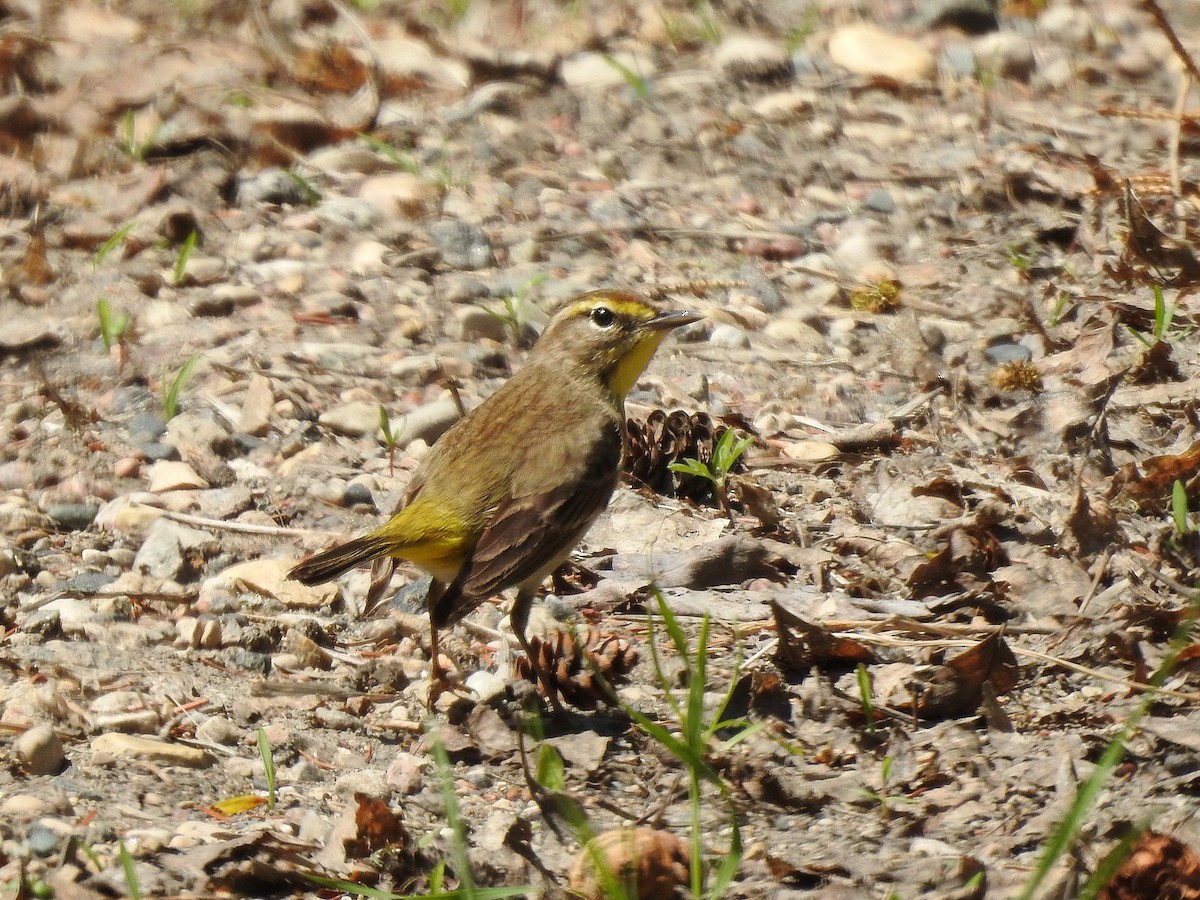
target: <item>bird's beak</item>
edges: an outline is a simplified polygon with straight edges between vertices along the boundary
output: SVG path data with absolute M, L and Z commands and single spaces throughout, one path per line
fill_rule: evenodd
M 656 331 L 666 331 L 699 321 L 705 317 L 700 314 L 687 311 L 670 311 L 661 313 L 643 324 L 646 329 Z

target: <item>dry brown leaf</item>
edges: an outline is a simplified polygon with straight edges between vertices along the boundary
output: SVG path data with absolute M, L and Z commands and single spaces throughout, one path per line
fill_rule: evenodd
M 1106 497 L 1111 500 L 1116 499 L 1136 503 L 1140 512 L 1147 513 L 1164 510 L 1170 497 L 1173 483 L 1178 479 L 1189 485 L 1189 498 L 1195 489 L 1190 482 L 1200 481 L 1200 440 L 1194 442 L 1182 453 L 1151 457 L 1143 461 L 1140 468 L 1136 463 L 1130 463 L 1123 467 L 1113 476 Z
M 773 599 L 771 604 L 779 641 L 776 658 L 782 668 L 799 673 L 805 673 L 814 666 L 833 665 L 845 668 L 852 668 L 858 664 L 870 664 L 876 661 L 874 654 L 864 645 L 851 639 L 838 636 L 828 630 L 789 611 Z
M 917 712 L 924 717 L 948 718 L 972 713 L 977 709 L 983 695 L 983 684 L 990 683 L 997 695 L 1008 693 L 1017 683 L 1019 671 L 1016 659 L 1000 632 L 996 632 L 961 654 L 944 662 L 916 699 Z
M 400 819 L 383 800 L 356 791 L 353 796 L 357 806 L 355 814 L 356 833 L 343 839 L 346 859 L 361 859 L 386 848 L 403 847 L 406 842 L 406 835 Z

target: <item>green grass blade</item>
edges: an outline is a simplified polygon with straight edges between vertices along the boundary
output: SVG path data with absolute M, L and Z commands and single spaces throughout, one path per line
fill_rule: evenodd
M 1125 742 L 1134 729 L 1133 723 L 1127 723 L 1120 734 L 1109 744 L 1094 770 L 1081 786 L 1066 816 L 1051 834 L 1032 876 L 1024 890 L 1019 896 L 1019 900 L 1033 900 L 1046 877 L 1060 858 L 1067 853 L 1105 783 L 1122 758 L 1126 749 Z
M 123 243 L 135 224 L 134 220 L 123 225 L 98 248 L 93 256 L 93 267 L 98 268 L 113 251 Z
M 123 841 L 118 841 L 118 858 L 122 868 L 129 893 L 130 900 L 141 900 L 142 894 L 139 880 L 136 871 L 135 862 Z
M 856 668 L 855 673 L 860 696 L 860 701 L 867 720 L 867 728 L 869 732 L 875 732 L 875 713 L 873 705 L 870 675 L 863 663 L 859 663 Z
M 656 741 L 690 768 L 698 772 L 703 779 L 719 787 L 723 793 L 728 791 L 720 777 L 708 764 L 704 759 L 694 752 L 692 748 L 671 734 L 661 725 L 650 719 L 641 712 L 623 704 L 623 709 L 634 721 Z
M 276 772 L 274 764 L 272 748 L 264 728 L 260 726 L 257 730 L 257 743 L 264 770 L 264 775 L 267 786 L 267 795 L 268 809 L 274 810 L 276 804 L 277 794 Z
M 1149 820 L 1143 820 L 1131 828 L 1112 850 L 1107 853 L 1079 891 L 1076 900 L 1094 900 L 1108 885 L 1119 868 L 1132 852 L 1135 845 L 1150 826 Z
M 677 652 L 684 661 L 688 658 L 688 645 L 685 633 L 671 610 L 666 603 L 665 598 L 661 591 L 655 588 L 655 595 L 660 614 L 663 620 L 664 626 L 674 645 Z
M 476 888 L 474 884 L 466 841 L 466 824 L 462 817 L 453 782 L 453 774 L 445 746 L 430 733 L 432 742 L 431 751 L 438 774 L 446 821 L 451 833 L 450 843 L 451 859 L 460 886 L 458 890 L 468 897 L 477 898 Z
M 1184 536 L 1191 531 L 1188 517 L 1188 501 L 1186 488 L 1182 481 L 1177 479 L 1173 482 L 1171 507 L 1176 536 Z
M 730 846 L 716 873 L 712 886 L 708 894 L 709 900 L 718 900 L 728 889 L 739 868 L 743 855 L 743 846 L 736 815 L 732 815 L 731 820 L 732 831 Z
M 179 413 L 179 402 L 184 388 L 192 372 L 200 358 L 199 354 L 193 354 L 183 365 L 171 382 L 164 395 L 164 418 L 169 421 Z
M 565 764 L 562 756 L 556 748 L 547 744 L 542 744 L 539 748 L 538 753 L 536 777 L 538 782 L 548 790 L 558 792 L 564 791 L 566 786 L 565 771 Z
M 199 241 L 199 234 L 197 230 L 192 230 L 181 244 L 172 273 L 172 283 L 177 286 L 182 284 L 186 275 L 187 265 Z

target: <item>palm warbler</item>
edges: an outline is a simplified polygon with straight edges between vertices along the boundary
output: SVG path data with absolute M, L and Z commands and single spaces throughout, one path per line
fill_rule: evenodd
M 545 685 L 524 635 L 535 589 L 562 563 L 606 505 L 619 479 L 624 448 L 624 399 L 669 331 L 702 318 L 695 313 L 662 311 L 635 293 L 596 290 L 577 297 L 554 315 L 520 371 L 443 435 L 418 467 L 393 517 L 375 530 L 309 558 L 292 569 L 289 576 L 309 585 L 331 580 L 357 564 L 382 557 L 408 560 L 434 578 L 427 600 L 430 619 L 433 680 L 439 682 L 438 630 L 464 617 L 487 598 L 515 585 L 519 589 L 510 614 L 513 630 Z

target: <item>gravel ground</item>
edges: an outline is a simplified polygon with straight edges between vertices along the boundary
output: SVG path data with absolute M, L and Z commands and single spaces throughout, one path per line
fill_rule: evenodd
M 708 886 L 728 862 L 728 897 L 1020 897 L 1052 834 L 1118 734 L 1128 745 L 1035 897 L 1072 897 L 1131 828 L 1154 827 L 1105 897 L 1197 897 L 1200 692 L 1187 625 L 1200 561 L 1200 321 L 1195 96 L 1172 40 L 1200 47 L 1200 8 L 1190 2 L 925 3 L 774 0 L 762 3 L 337 3 L 3 3 L 0 267 L 7 327 L 0 331 L 0 816 L 0 893 L 11 897 L 174 896 L 336 896 L 311 876 L 412 894 L 447 886 L 527 886 L 532 897 L 603 892 L 574 866 L 585 833 L 638 827 L 603 839 L 611 859 L 638 847 L 644 897 L 671 897 L 687 874 L 695 814 Z M 518 672 L 501 597 L 446 634 L 443 646 L 467 687 L 426 710 L 429 640 L 417 573 L 401 572 L 394 597 L 368 609 L 366 570 L 314 589 L 285 579 L 296 559 L 380 522 L 433 440 L 518 368 L 549 311 L 578 292 L 605 287 L 642 291 L 707 316 L 665 344 L 630 398 L 632 476 L 533 614 L 569 709 L 555 716 Z M 709 452 L 721 426 L 754 440 L 716 497 L 673 480 L 668 462 Z M 618 685 L 614 705 L 578 657 L 584 643 Z M 656 587 L 691 649 L 678 653 Z

